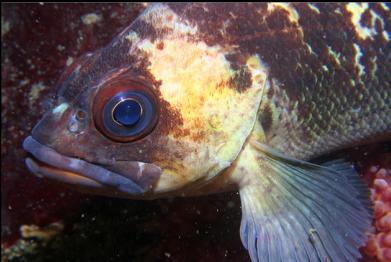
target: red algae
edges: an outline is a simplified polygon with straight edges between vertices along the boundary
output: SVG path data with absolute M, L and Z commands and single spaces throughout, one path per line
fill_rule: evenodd
M 391 159 L 391 155 L 386 155 L 384 159 L 380 165 L 373 165 L 366 169 L 363 174 L 370 187 L 371 193 L 371 199 L 374 204 L 374 232 L 368 233 L 368 239 L 366 245 L 362 250 L 362 252 L 366 257 L 361 261 L 391 261 L 391 167 L 389 166 Z

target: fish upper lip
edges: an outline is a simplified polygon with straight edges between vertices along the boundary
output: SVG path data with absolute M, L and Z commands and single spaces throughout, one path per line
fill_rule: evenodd
M 53 167 L 74 173 L 95 181 L 105 186 L 113 187 L 126 194 L 138 195 L 146 192 L 147 191 L 130 179 L 97 165 L 92 164 L 84 160 L 70 157 L 64 156 L 57 152 L 53 149 L 40 143 L 31 136 L 28 136 L 23 143 L 23 148 L 34 156 L 38 160 Z M 39 168 L 32 168 L 32 166 L 28 164 L 26 159 L 26 163 L 32 172 L 38 175 L 43 175 L 39 173 Z M 138 173 L 138 170 L 134 171 Z

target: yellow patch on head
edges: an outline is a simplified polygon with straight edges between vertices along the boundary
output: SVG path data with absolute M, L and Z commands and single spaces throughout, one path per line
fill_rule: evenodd
M 162 98 L 169 103 L 171 107 L 180 113 L 183 124 L 170 131 L 168 138 L 172 141 L 179 141 L 194 149 L 194 153 L 187 153 L 181 161 L 184 166 L 193 171 L 185 170 L 189 173 L 203 171 L 204 175 L 214 176 L 220 170 L 228 166 L 240 151 L 242 145 L 252 129 L 261 97 L 263 87 L 266 80 L 266 68 L 262 65 L 257 56 L 250 57 L 246 64 L 251 75 L 251 85 L 240 93 L 230 81 L 236 72 L 232 70 L 229 62 L 225 57 L 225 53 L 220 46 L 208 46 L 204 42 L 191 40 L 186 38 L 168 37 L 153 43 L 148 40 L 144 40 L 138 44 L 138 48 L 145 52 L 150 64 L 148 69 L 161 84 L 159 87 Z M 166 185 L 169 181 L 162 181 L 161 185 Z M 170 175 L 169 184 L 174 182 Z M 206 164 L 209 160 L 210 165 Z
M 162 140 L 165 144 L 164 158 L 157 160 L 157 164 L 162 168 L 163 172 L 153 191 L 163 193 L 181 188 L 196 181 L 207 181 L 229 166 L 239 154 L 246 139 L 252 131 L 268 73 L 267 69 L 261 62 L 257 55 L 251 56 L 240 68 L 245 72 L 245 77 L 233 68 L 225 56 L 234 52 L 235 48 L 230 46 L 209 46 L 198 36 L 197 27 L 193 26 L 174 12 L 164 4 L 160 4 L 149 10 L 141 19 L 159 31 L 166 32 L 157 38 L 146 38 L 133 41 L 132 49 L 139 49 L 148 63 L 148 71 L 159 84 L 159 97 L 180 115 L 181 122 L 172 127 Z M 160 115 L 159 121 L 167 121 L 164 115 Z M 131 41 L 136 38 L 130 34 Z
M 232 105 L 232 100 L 235 95 L 236 91 L 232 89 L 226 88 L 226 84 L 233 74 L 227 61 L 222 53 L 216 48 L 207 47 L 204 43 L 199 43 L 189 42 L 181 39 L 164 41 L 164 49 L 161 50 L 150 44 L 147 44 L 143 46 L 150 56 L 150 60 L 151 64 L 150 68 L 151 72 L 157 79 L 162 81 L 160 91 L 164 99 L 170 102 L 171 106 L 180 111 L 184 122 L 183 129 L 188 130 L 191 139 L 196 139 L 201 134 L 220 128 L 222 124 L 215 120 L 221 119 L 221 114 L 225 114 L 226 110 L 213 110 L 221 106 L 228 106 Z M 204 125 L 210 121 L 205 121 L 206 116 L 210 120 L 212 125 Z

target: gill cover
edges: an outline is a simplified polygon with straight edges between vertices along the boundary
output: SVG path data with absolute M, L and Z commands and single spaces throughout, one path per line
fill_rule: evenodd
M 196 27 L 182 17 L 181 13 L 164 4 L 156 4 L 151 7 L 120 35 L 122 40 L 131 45 L 131 51 L 138 55 L 140 61 L 146 61 L 148 71 L 153 77 L 157 84 L 155 88 L 159 95 L 159 106 L 161 110 L 158 121 L 157 128 L 163 123 L 170 123 L 170 131 L 159 138 L 164 144 L 163 148 L 157 145 L 156 149 L 160 157 L 153 159 L 153 163 L 161 167 L 163 172 L 155 188 L 155 192 L 163 192 L 181 189 L 181 194 L 186 186 L 193 187 L 196 181 L 202 183 L 208 181 L 232 163 L 239 154 L 246 139 L 250 134 L 254 124 L 264 88 L 267 82 L 267 69 L 257 55 L 241 54 L 234 46 L 226 45 L 210 45 Z M 170 114 L 163 112 L 165 108 L 169 108 Z M 239 59 L 232 60 L 233 55 Z

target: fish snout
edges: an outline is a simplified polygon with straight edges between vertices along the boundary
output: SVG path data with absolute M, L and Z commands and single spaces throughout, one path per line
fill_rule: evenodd
M 30 153 L 33 157 L 27 157 L 25 162 L 30 171 L 39 177 L 43 177 L 51 179 L 67 184 L 80 190 L 107 196 L 127 198 L 138 198 L 152 189 L 162 172 L 160 167 L 152 164 L 133 161 L 128 161 L 124 163 L 117 169 L 121 172 L 116 172 L 115 165 L 111 169 L 101 166 L 98 164 L 90 163 L 82 159 L 70 157 L 62 155 L 51 148 L 38 142 L 34 137 L 30 136 L 23 141 L 23 148 Z
M 69 134 L 71 130 L 76 130 L 75 124 L 77 124 L 76 119 L 72 113 L 71 109 L 67 103 L 62 103 L 53 109 L 49 111 L 48 110 L 34 127 L 31 133 L 33 138 L 41 143 L 49 146 L 53 145 L 58 138 L 63 134 L 65 129 Z M 80 123 L 77 125 L 80 126 Z M 71 120 L 75 119 L 74 121 Z

